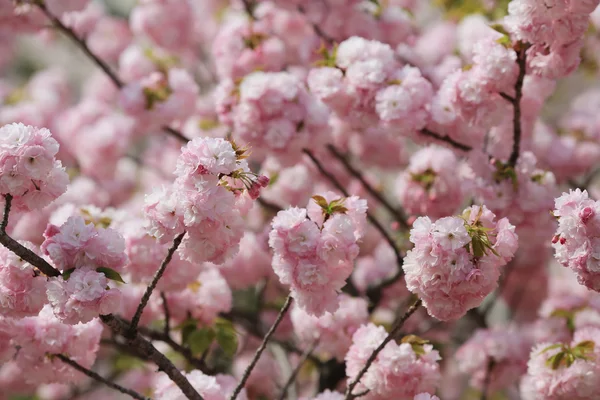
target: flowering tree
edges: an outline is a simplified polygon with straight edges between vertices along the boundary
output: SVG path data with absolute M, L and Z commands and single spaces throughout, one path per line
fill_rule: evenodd
M 134 399 L 189 400 L 409 400 L 460 399 L 591 400 L 600 398 L 600 205 L 600 69 L 600 0 L 146 0 L 116 2 L 84 0 L 0 0 L 0 377 L 0 400 Z

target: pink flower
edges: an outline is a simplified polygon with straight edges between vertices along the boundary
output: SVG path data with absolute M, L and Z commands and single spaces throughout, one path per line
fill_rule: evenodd
M 463 217 L 445 217 L 433 223 L 426 217 L 417 218 L 411 231 L 411 240 L 416 246 L 408 252 L 403 265 L 408 289 L 420 297 L 429 314 L 440 320 L 456 319 L 465 314 L 467 310 L 479 306 L 483 300 L 497 285 L 501 267 L 511 259 L 517 247 L 517 236 L 513 231 L 514 227 L 507 222 L 494 222 L 495 216 L 485 207 L 474 206 L 464 211 Z
M 421 350 L 418 354 L 409 342 L 398 344 L 392 340 L 384 348 L 364 375 L 355 389 L 357 393 L 369 389 L 368 399 L 412 400 L 415 395 L 424 392 L 434 392 L 440 381 L 441 377 L 438 362 L 441 358 L 431 344 L 417 344 Z M 383 327 L 378 327 L 370 323 L 362 326 L 355 332 L 352 339 L 353 343 L 346 356 L 346 372 L 349 382 L 353 381 L 355 377 L 363 367 L 371 354 L 388 335 Z
M 186 378 L 191 384 L 205 400 L 227 400 L 232 393 L 237 383 L 233 377 L 225 375 L 209 376 L 198 370 L 194 370 L 189 373 L 183 373 Z M 184 400 L 187 398 L 176 385 L 166 374 L 162 373 L 158 378 L 155 383 L 154 395 L 157 400 Z M 245 389 L 240 394 L 237 398 L 241 400 L 248 400 Z
M 341 361 L 350 347 L 352 340 L 352 336 L 359 327 L 367 322 L 368 318 L 367 304 L 365 300 L 360 298 L 353 298 L 343 294 L 339 296 L 340 306 L 334 313 L 326 313 L 320 317 L 316 317 L 309 314 L 297 306 L 292 309 L 291 318 L 294 327 L 294 331 L 304 345 L 309 346 L 318 341 L 318 344 L 315 351 L 320 354 L 324 354 L 335 357 Z
M 66 191 L 68 177 L 60 162 L 54 158 L 58 152 L 59 146 L 47 129 L 28 126 L 19 123 L 6 125 L 0 128 L 0 193 L 13 195 L 13 207 L 26 211 L 45 207 Z

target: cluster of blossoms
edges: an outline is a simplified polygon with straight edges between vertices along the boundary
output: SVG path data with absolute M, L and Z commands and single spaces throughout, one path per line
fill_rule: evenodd
M 40 248 L 62 272 L 62 276 L 50 279 L 47 290 L 48 299 L 57 317 L 62 321 L 69 324 L 89 321 L 101 314 L 110 314 L 118 309 L 120 302 L 120 292 L 109 280 L 122 280 L 119 273 L 127 263 L 127 257 L 125 253 L 125 243 L 123 237 L 115 230 L 98 226 L 80 216 L 68 217 L 66 222 L 60 227 L 50 224 L 44 233 L 45 240 Z
M 463 191 L 461 177 L 458 171 L 460 167 L 459 161 L 454 153 L 447 149 L 432 146 L 420 150 L 412 155 L 410 164 L 404 173 L 399 176 L 396 183 L 396 191 L 401 204 L 408 213 L 416 215 L 427 215 L 434 218 L 442 217 L 453 213 L 459 208 L 463 201 Z
M 416 246 L 408 252 L 403 265 L 408 289 L 420 297 L 429 314 L 440 320 L 450 320 L 460 318 L 469 310 L 480 305 L 484 298 L 496 288 L 501 269 L 513 256 L 517 247 L 517 236 L 514 232 L 514 228 L 505 217 L 495 222 L 495 215 L 484 206 L 472 206 L 464 211 L 463 216 L 445 217 L 433 222 L 427 217 L 420 217 L 415 221 L 411 230 L 410 241 Z
M 51 136 L 47 129 L 40 129 L 18 123 L 3 126 L 0 130 L 0 193 L 13 196 L 14 207 L 24 210 L 31 210 L 41 208 L 46 206 L 66 191 L 68 180 L 68 176 L 60 161 L 54 159 L 59 149 L 59 145 Z
M 437 350 L 425 340 L 412 335 L 403 338 L 399 344 L 392 341 L 385 346 L 359 383 L 356 388 L 356 392 L 369 391 L 365 397 L 366 399 L 397 400 L 408 400 L 423 392 L 434 392 L 442 379 L 438 362 L 441 358 Z M 346 373 L 350 383 L 358 374 L 373 351 L 383 342 L 387 335 L 385 329 L 372 324 L 368 324 L 360 327 L 353 336 L 351 346 L 346 356 Z
M 321 316 L 327 311 L 334 312 L 339 308 L 338 293 L 345 284 L 353 269 L 353 262 L 360 251 L 357 242 L 363 236 L 367 206 L 366 201 L 354 196 L 343 199 L 333 192 L 327 192 L 314 196 L 305 209 L 295 207 L 279 212 L 272 222 L 273 229 L 269 236 L 269 244 L 274 251 L 272 265 L 282 284 L 290 285 L 292 294 L 300 308 L 310 315 Z
M 496 328 L 497 329 L 479 330 L 464 344 L 455 353 L 460 371 L 471 376 L 470 382 L 472 386 L 480 390 L 487 390 L 492 393 L 509 388 L 516 383 L 526 371 L 530 344 L 528 338 L 514 329 Z M 490 363 L 493 363 L 489 373 L 488 370 Z
M 238 85 L 232 80 L 223 80 L 218 89 L 216 106 L 219 111 L 219 118 L 221 122 L 233 128 L 233 137 L 242 143 L 247 143 L 252 146 L 254 156 L 263 157 L 268 154 L 276 156 L 280 162 L 290 165 L 298 161 L 304 148 L 314 148 L 326 138 L 328 130 L 328 109 L 308 92 L 301 78 L 289 72 L 258 72 L 246 75 Z
M 506 28 L 516 40 L 522 41 L 530 44 L 528 65 L 535 73 L 556 79 L 571 73 L 578 67 L 580 60 L 580 53 L 584 43 L 584 34 L 588 28 L 590 15 L 600 3 L 598 0 L 567 0 L 553 1 L 549 4 L 531 0 L 514 0 L 509 3 L 508 10 L 508 15 L 505 20 Z
M 162 243 L 169 243 L 178 235 L 186 233 L 179 253 L 183 259 L 194 263 L 209 262 L 220 264 L 237 252 L 239 242 L 243 235 L 243 223 L 242 216 L 247 210 L 252 199 L 256 199 L 261 191 L 268 183 L 268 177 L 254 175 L 249 169 L 245 159 L 245 150 L 235 147 L 231 142 L 218 138 L 198 138 L 189 142 L 177 160 L 176 179 L 172 187 L 162 187 L 147 197 L 144 210 L 150 224 L 150 233 Z
M 578 190 L 568 192 L 556 199 L 554 215 L 558 220 L 558 228 L 552 242 L 556 259 L 563 265 L 570 268 L 577 276 L 579 282 L 593 290 L 600 290 L 600 220 L 598 214 L 600 205 L 598 201 L 590 200 L 587 191 Z

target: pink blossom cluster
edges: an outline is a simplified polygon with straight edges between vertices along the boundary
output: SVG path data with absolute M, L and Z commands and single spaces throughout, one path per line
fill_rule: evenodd
M 47 300 L 46 293 L 46 281 L 45 277 L 39 275 L 32 265 L 21 259 L 16 255 L 3 247 L 0 250 L 0 314 L 4 317 L 20 318 L 28 316 L 35 316 L 40 312 Z M 32 251 L 36 248 L 30 243 L 21 243 Z
M 458 171 L 460 167 L 459 161 L 454 152 L 450 150 L 434 146 L 430 146 L 413 153 L 409 166 L 397 179 L 395 189 L 400 202 L 408 213 L 415 215 L 427 215 L 433 218 L 440 217 L 454 213 L 461 205 L 464 197 L 461 177 Z
M 318 317 L 327 312 L 335 312 L 339 306 L 338 292 L 342 289 L 353 268 L 352 264 L 359 251 L 357 242 L 363 236 L 367 206 L 366 201 L 354 196 L 345 199 L 332 192 L 327 192 L 313 198 L 305 209 L 294 207 L 279 212 L 272 222 L 272 230 L 269 235 L 269 244 L 273 251 L 273 269 L 282 284 L 290 285 L 292 294 L 300 308 L 308 314 Z
M 251 173 L 244 158 L 244 149 L 234 148 L 231 142 L 218 138 L 196 138 L 186 145 L 177 161 L 175 173 L 177 177 L 172 187 L 156 188 L 154 192 L 146 197 L 144 210 L 150 224 L 150 234 L 158 239 L 162 243 L 168 243 L 178 234 L 186 232 L 179 254 L 184 259 L 194 263 L 207 261 L 220 264 L 237 253 L 239 242 L 243 235 L 243 224 L 242 215 L 248 210 L 248 203 L 257 198 L 261 189 L 268 184 L 268 178 Z
M 396 60 L 393 49 L 387 44 L 354 36 L 344 41 L 334 51 L 329 65 L 310 70 L 307 80 L 309 88 L 317 97 L 331 108 L 340 120 L 356 129 L 365 129 L 380 124 L 386 131 L 407 135 L 425 127 L 429 119 L 429 106 L 433 96 L 432 86 L 421 74 L 418 68 L 404 66 Z
M 562 265 L 570 268 L 577 276 L 578 281 L 592 290 L 600 291 L 600 263 L 600 220 L 597 214 L 599 210 L 600 203 L 589 198 L 587 191 L 576 189 L 562 195 L 556 199 L 553 214 L 558 220 L 558 228 L 552 242 L 552 246 L 555 250 L 555 257 Z
M 549 4 L 533 0 L 512 0 L 508 6 L 508 15 L 504 21 L 507 29 L 515 39 L 530 44 L 531 48 L 527 51 L 529 56 L 528 64 L 533 72 L 555 80 L 571 73 L 578 67 L 580 60 L 579 55 L 584 43 L 584 35 L 588 27 L 590 15 L 600 3 L 598 0 L 567 0 L 553 1 Z
M 432 345 L 419 339 L 412 338 L 399 344 L 393 341 L 387 344 L 364 375 L 355 389 L 357 393 L 369 389 L 365 399 L 392 400 L 409 400 L 422 392 L 434 392 L 441 380 L 440 369 L 438 362 L 441 358 L 437 350 L 434 350 Z M 346 356 L 346 372 L 350 383 L 360 371 L 373 351 L 383 342 L 387 335 L 384 328 L 370 323 L 359 328 L 353 336 L 351 346 Z
M 28 126 L 18 123 L 14 123 L 0 127 L 0 193 L 12 196 L 15 208 L 26 210 L 40 209 L 46 206 L 66 191 L 69 178 L 61 163 L 55 157 L 59 149 L 59 145 L 47 129 Z
M 522 379 L 520 387 L 521 395 L 524 400 L 563 400 L 572 399 L 577 400 L 592 399 L 597 394 L 600 374 L 598 360 L 599 350 L 595 342 L 600 332 L 598 327 L 585 328 L 575 332 L 573 339 L 570 343 L 539 343 L 531 350 L 531 357 L 528 363 L 527 373 Z
M 228 400 L 237 384 L 236 379 L 231 376 L 222 374 L 214 376 L 209 376 L 198 370 L 195 370 L 184 374 L 190 383 L 205 400 Z M 163 373 L 157 378 L 154 389 L 154 395 L 157 400 L 185 400 L 187 398 L 169 377 Z M 244 389 L 237 398 L 241 400 L 249 400 Z
M 292 309 L 291 318 L 294 327 L 294 331 L 302 343 L 309 347 L 316 342 L 315 353 L 334 357 L 341 361 L 344 357 L 352 343 L 352 336 L 359 327 L 368 321 L 368 306 L 366 301 L 361 298 L 353 298 L 342 293 L 339 297 L 339 308 L 333 313 L 326 313 L 319 317 L 311 315 L 297 306 Z
M 479 306 L 485 297 L 496 288 L 501 269 L 513 256 L 517 247 L 517 236 L 514 232 L 515 228 L 505 217 L 495 222 L 495 216 L 486 206 L 472 206 L 464 211 L 462 216 L 441 218 L 433 223 L 429 217 L 420 217 L 415 221 L 409 238 L 415 247 L 407 253 L 403 265 L 408 289 L 421 298 L 430 315 L 441 320 L 450 320 L 460 318 L 470 309 Z
M 528 338 L 523 335 L 515 329 L 497 328 L 478 331 L 464 344 L 455 353 L 461 373 L 470 374 L 470 382 L 472 386 L 480 390 L 484 389 L 492 393 L 508 388 L 515 384 L 526 371 L 530 344 Z M 492 362 L 491 373 L 488 368 Z
M 118 232 L 110 228 L 99 227 L 79 216 L 72 216 L 60 227 L 49 224 L 44 234 L 45 239 L 40 248 L 64 274 L 50 280 L 47 287 L 48 300 L 58 318 L 65 323 L 72 324 L 89 321 L 101 314 L 109 314 L 119 308 L 121 292 L 108 280 L 121 280 L 119 273 L 127 262 L 124 239 Z
M 238 84 L 230 79 L 222 80 L 217 90 L 216 106 L 219 112 L 219 120 L 233 129 L 233 137 L 241 143 L 251 146 L 254 157 L 264 158 L 268 153 L 277 157 L 278 161 L 290 166 L 301 158 L 303 148 L 313 148 L 326 139 L 328 130 L 328 110 L 324 105 L 308 92 L 302 79 L 289 72 L 266 72 L 258 71 L 246 75 Z

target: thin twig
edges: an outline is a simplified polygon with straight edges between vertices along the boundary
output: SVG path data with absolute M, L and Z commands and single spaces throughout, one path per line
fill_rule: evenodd
M 52 14 L 47 8 L 43 2 L 36 2 L 36 4 L 58 30 L 62 32 L 67 36 L 105 73 L 117 88 L 121 89 L 126 85 L 105 61 L 104 61 L 91 50 L 84 39 L 80 38 L 72 29 L 63 24 L 61 20 Z M 190 141 L 181 132 L 169 126 L 166 125 L 161 128 L 174 137 L 183 142 Z
M 492 371 L 495 364 L 495 362 L 491 357 L 490 359 L 487 366 L 486 373 L 484 380 L 484 382 L 481 395 L 480 400 L 486 400 L 487 398 L 487 393 L 489 386 L 491 382 L 492 375 Z
M 187 379 L 175 365 L 152 345 L 153 344 L 144 338 L 135 330 L 132 336 L 130 327 L 119 319 L 112 315 L 101 315 L 100 318 L 106 325 L 110 327 L 113 332 L 122 336 L 126 339 L 128 345 L 136 349 L 140 354 L 149 359 L 157 365 L 161 371 L 165 372 L 169 377 L 179 388 L 188 400 L 203 400 L 203 398 L 190 383 Z
M 0 225 L 0 243 L 15 254 L 35 267 L 47 276 L 52 277 L 59 276 L 62 274 L 44 259 L 32 251 L 21 244 L 6 233 L 6 228 L 8 224 L 13 196 L 9 194 L 4 195 L 5 201 L 4 213 L 2 221 Z
M 308 347 L 301 357 L 296 366 L 290 375 L 283 388 L 282 388 L 279 400 L 284 400 L 287 394 L 288 390 L 294 382 L 300 370 L 318 344 L 318 339 L 312 345 Z
M 456 141 L 447 135 L 441 135 L 430 130 L 426 128 L 419 130 L 422 135 L 431 137 L 437 140 L 445 142 L 458 149 L 464 151 L 471 151 L 473 147 Z
M 517 51 L 517 61 L 519 69 L 517 80 L 515 84 L 515 95 L 512 103 L 513 107 L 513 148 L 508 163 L 512 167 L 514 168 L 517 162 L 519 156 L 522 131 L 521 122 L 521 102 L 523 91 L 524 78 L 526 73 L 527 59 L 526 53 L 527 49 L 526 45 L 518 43 L 519 48 Z
M 515 100 L 515 98 L 503 92 L 499 92 L 499 95 L 507 101 L 512 104 Z
M 377 229 L 394 251 L 398 268 L 397 272 L 394 276 L 396 280 L 403 276 L 403 272 L 402 268 L 403 262 L 403 258 L 393 238 L 388 234 L 386 230 L 376 218 L 371 213 L 367 211 L 366 216 L 369 222 Z M 328 179 L 345 197 L 350 197 L 347 191 L 344 187 L 333 174 L 326 170 L 322 164 L 310 150 L 304 148 L 303 152 L 310 158 L 322 175 Z M 369 299 L 371 300 L 371 307 L 374 309 L 381 299 L 381 292 L 382 288 L 377 288 L 374 290 L 370 291 Z
M 404 323 L 420 306 L 422 302 L 419 298 L 396 323 L 382 343 L 371 353 L 364 366 L 347 388 L 345 395 L 345 400 L 350 400 L 356 398 L 357 395 L 353 395 L 352 392 L 363 376 L 375 360 L 380 352 L 384 349 L 387 344 L 394 339 L 402 327 Z
M 389 211 L 400 224 L 407 229 L 411 227 L 408 224 L 406 215 L 400 210 L 391 205 L 383 196 L 380 192 L 376 190 L 369 184 L 360 171 L 356 169 L 344 155 L 334 146 L 330 144 L 326 147 L 334 157 L 343 164 L 347 171 L 354 177 L 359 180 L 361 184 L 369 194 L 378 200 L 383 205 L 385 209 Z
M 101 68 L 114 84 L 117 88 L 121 89 L 124 85 L 123 83 L 116 74 L 110 67 L 110 66 L 92 52 L 85 41 L 79 37 L 77 35 L 73 30 L 63 24 L 61 20 L 52 14 L 47 8 L 43 2 L 36 2 L 36 4 L 40 9 L 51 21 L 55 27 L 66 35 L 89 57 Z
M 239 383 L 230 397 L 229 400 L 235 400 L 243 388 L 253 369 L 256 365 L 270 338 L 272 336 L 290 307 L 292 303 L 293 299 L 289 294 L 275 321 L 265 336 L 261 344 L 257 350 L 251 362 L 246 369 Z
M 162 290 L 160 294 L 163 306 L 163 310 L 165 317 L 165 322 L 164 329 L 163 331 L 165 336 L 170 337 L 170 313 L 167 299 L 165 294 Z
M 148 302 L 150 298 L 153 291 L 164 273 L 174 254 L 177 249 L 181 243 L 184 236 L 186 232 L 184 231 L 175 238 L 171 247 L 168 251 L 167 255 L 163 261 L 159 269 L 155 274 L 151 283 L 147 288 L 133 317 L 131 322 L 130 329 L 132 333 L 136 331 L 140 319 L 144 309 Z
M 314 22 L 310 21 L 308 21 L 311 25 L 315 34 L 321 38 L 328 46 L 332 46 L 335 44 L 335 40 L 324 32 L 318 24 Z M 306 11 L 302 5 L 298 5 L 296 9 L 308 19 L 306 15 Z
M 165 343 L 171 347 L 171 349 L 183 356 L 187 362 L 195 368 L 200 370 L 204 372 L 209 372 L 206 363 L 200 358 L 195 357 L 190 349 L 178 343 L 169 336 L 162 332 L 156 331 L 149 328 L 143 327 L 138 327 L 138 330 L 141 335 L 145 336 L 154 341 L 161 341 Z M 128 323 L 124 319 L 123 322 Z
M 147 400 L 147 398 L 136 392 L 130 389 L 121 386 L 104 378 L 95 372 L 88 369 L 82 366 L 75 361 L 61 354 L 55 354 L 52 356 L 59 359 L 63 362 L 69 365 L 80 372 L 93 379 L 104 384 L 109 387 L 124 394 L 128 395 L 135 399 L 142 400 Z

